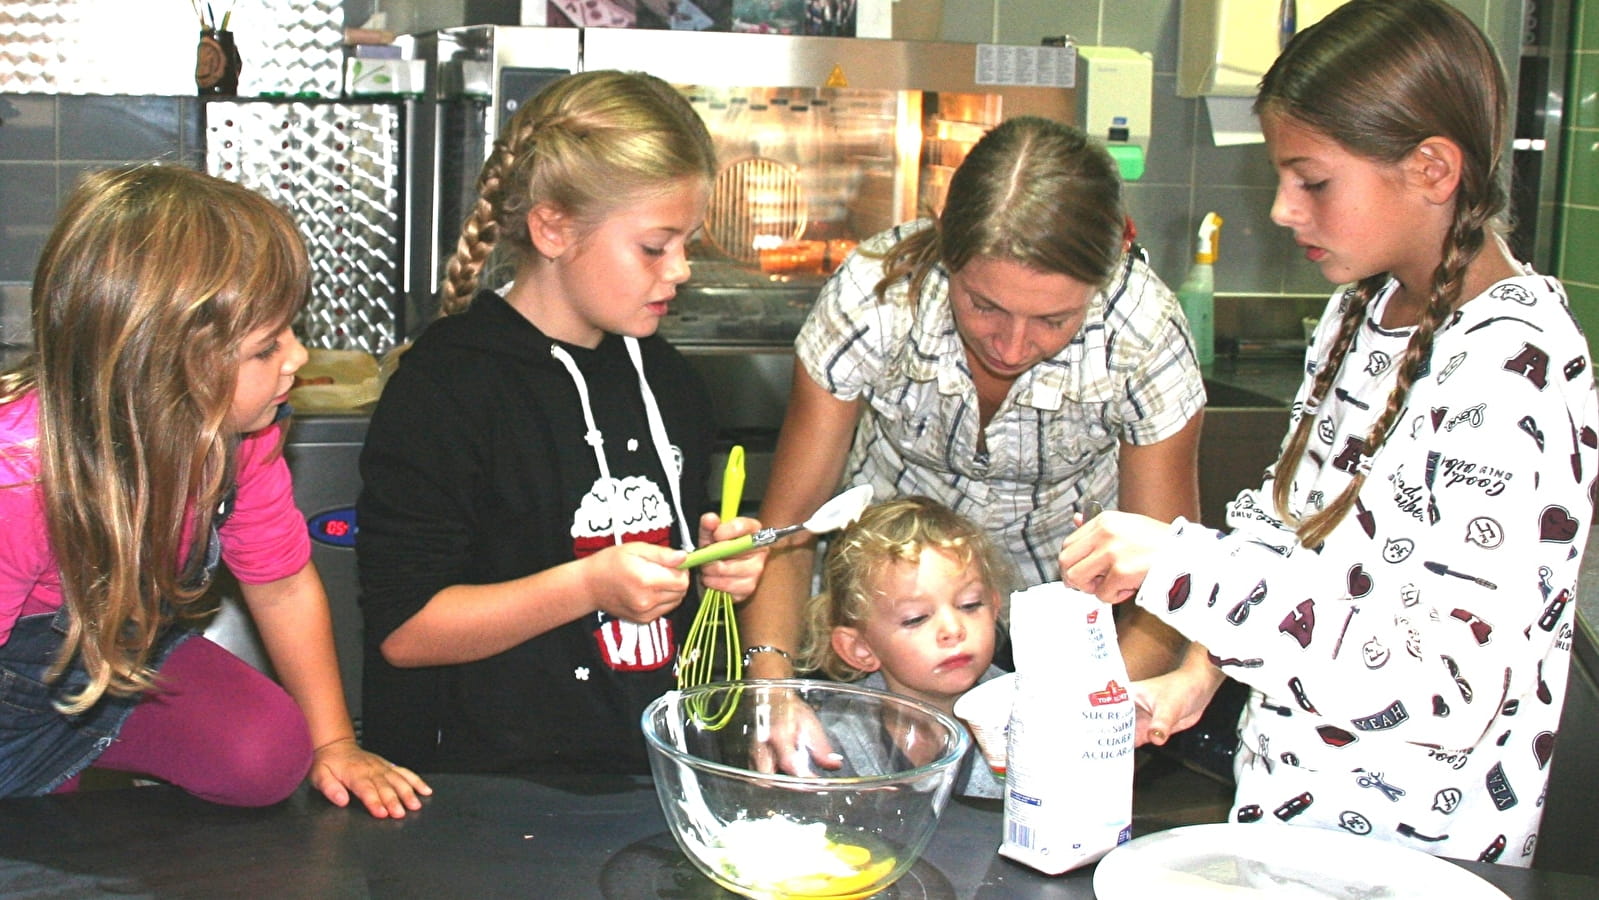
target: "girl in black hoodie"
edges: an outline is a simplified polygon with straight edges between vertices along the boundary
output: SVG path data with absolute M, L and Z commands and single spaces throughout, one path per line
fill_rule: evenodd
M 600 70 L 561 78 L 523 106 L 497 142 L 479 177 L 480 197 L 447 269 L 442 314 L 404 355 L 374 414 L 361 460 L 358 553 L 367 646 L 363 709 L 367 745 L 419 771 L 648 772 L 638 720 L 647 702 L 673 686 L 678 647 L 699 600 L 678 565 L 695 542 L 743 535 L 759 527 L 752 519 L 690 518 L 705 502 L 713 422 L 705 386 L 682 357 L 655 333 L 679 284 L 690 276 L 685 244 L 701 224 L 716 166 L 711 138 L 695 112 L 671 86 L 651 76 Z M 752 592 L 765 560 L 758 554 L 705 566 L 702 583 L 742 598 Z M 478 277 L 495 243 L 516 250 L 515 280 L 498 291 L 477 290 Z

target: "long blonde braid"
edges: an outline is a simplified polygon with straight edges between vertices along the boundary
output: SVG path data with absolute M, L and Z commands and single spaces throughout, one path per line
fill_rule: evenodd
M 505 178 L 519 155 L 530 152 L 534 130 L 533 123 L 512 121 L 509 134 L 496 140 L 476 183 L 478 197 L 462 228 L 455 253 L 446 264 L 445 277 L 441 290 L 440 315 L 457 314 L 467 307 L 476 290 L 479 278 L 498 240 L 498 224 Z
M 488 156 L 477 180 L 478 199 L 464 224 L 455 254 L 446 263 L 439 310 L 445 316 L 467 309 L 495 249 L 502 246 L 523 255 L 533 252 L 526 216 L 539 204 L 549 204 L 582 225 L 591 225 L 667 182 L 686 177 L 715 178 L 716 158 L 711 136 L 692 106 L 675 88 L 658 78 L 640 73 L 600 70 L 566 76 L 549 84 L 519 109 Z

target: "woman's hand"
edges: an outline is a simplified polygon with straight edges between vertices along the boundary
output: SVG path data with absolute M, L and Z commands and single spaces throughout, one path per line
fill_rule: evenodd
M 741 601 L 754 592 L 763 572 L 767 555 L 767 547 L 704 565 L 701 569 L 702 584 L 708 590 L 720 590 Z M 758 531 L 762 526 L 756 518 L 738 517 L 722 523 L 715 513 L 706 513 L 700 520 L 700 545 L 736 538 Z
M 1190 644 L 1182 665 L 1170 673 L 1131 683 L 1130 690 L 1137 710 L 1135 740 L 1135 747 L 1149 743 L 1162 746 L 1177 732 L 1188 729 L 1198 722 L 1212 698 L 1225 679 L 1225 673 L 1210 663 L 1207 650 L 1199 644 Z
M 752 749 L 751 767 L 761 773 L 779 773 L 800 776 L 818 775 L 817 769 L 836 770 L 842 766 L 843 758 L 834 751 L 824 729 L 812 708 L 797 696 L 786 692 L 772 691 L 770 717 L 767 729 L 757 731 Z
M 379 818 L 401 818 L 410 810 L 421 809 L 421 797 L 433 793 L 425 781 L 409 769 L 394 765 L 381 757 L 363 750 L 352 737 L 337 740 L 316 749 L 310 774 L 311 783 L 333 804 L 342 807 L 348 804 L 352 794 L 362 802 L 372 816 Z
M 1149 570 L 1169 540 L 1169 525 L 1149 517 L 1121 512 L 1106 512 L 1084 523 L 1064 539 L 1059 558 L 1063 582 L 1069 587 L 1094 594 L 1107 603 L 1119 603 L 1135 597 Z

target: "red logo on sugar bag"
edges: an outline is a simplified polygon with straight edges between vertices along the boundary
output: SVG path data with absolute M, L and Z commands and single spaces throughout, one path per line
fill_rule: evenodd
M 1086 623 L 1091 625 L 1096 623 L 1098 616 L 1100 613 L 1100 608 L 1096 606 L 1087 613 L 1086 619 Z
M 1095 707 L 1111 705 L 1128 701 L 1129 695 L 1125 687 L 1121 686 L 1114 680 L 1110 680 L 1102 691 L 1095 691 L 1088 694 L 1089 704 Z

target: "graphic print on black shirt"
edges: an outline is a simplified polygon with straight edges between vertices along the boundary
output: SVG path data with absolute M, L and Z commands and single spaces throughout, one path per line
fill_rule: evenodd
M 644 476 L 630 476 L 620 479 L 601 477 L 592 484 L 574 515 L 572 529 L 574 558 L 583 558 L 615 543 L 618 533 L 622 542 L 646 542 L 669 548 L 673 520 L 671 503 L 658 485 Z M 669 617 L 662 617 L 645 624 L 626 621 L 598 612 L 599 623 L 593 633 L 601 660 L 611 669 L 621 671 L 645 671 L 660 668 L 676 658 L 675 638 Z

